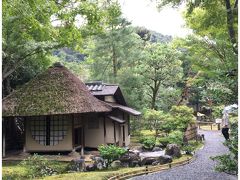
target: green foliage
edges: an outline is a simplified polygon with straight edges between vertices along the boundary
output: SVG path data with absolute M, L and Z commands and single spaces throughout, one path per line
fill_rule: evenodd
M 159 127 L 162 132 L 169 134 L 172 130 L 176 130 L 177 129 L 177 125 L 175 121 L 175 119 L 172 115 L 168 113 L 169 114 L 166 114 L 165 118 L 160 127 Z
M 127 151 L 126 149 L 113 145 L 100 145 L 98 148 L 99 151 L 102 158 L 106 159 L 108 161 L 108 165 L 109 164 L 115 160 L 116 160 L 126 153 Z
M 238 171 L 238 161 L 230 154 L 223 154 L 225 155 L 218 156 L 213 158 L 213 157 L 210 159 L 219 161 L 219 163 L 215 169 L 218 171 L 223 172 L 229 173 L 232 174 L 237 175 Z
M 181 146 L 183 142 L 183 132 L 182 132 L 178 130 L 174 131 L 173 130 L 170 134 L 169 132 L 168 139 L 169 143 L 173 144 L 177 144 Z
M 181 131 L 184 132 L 186 129 L 188 125 L 189 124 L 193 122 L 194 122 L 195 119 L 193 115 L 193 109 L 186 106 L 182 106 L 184 105 L 180 106 L 172 106 L 172 109 L 170 111 L 171 114 L 174 119 L 174 123 L 176 128 Z
M 222 114 L 223 116 L 222 112 L 224 108 L 224 105 L 220 105 L 218 106 L 214 106 L 212 107 L 213 113 L 212 114 L 214 118 L 222 118 Z
M 135 71 L 133 67 L 129 68 L 126 67 L 126 68 L 119 70 L 118 76 L 117 80 L 125 98 L 129 106 L 141 111 L 142 109 L 147 108 L 143 94 L 144 94 L 144 91 L 142 79 Z M 135 121 L 135 123 L 140 123 L 137 121 Z
M 164 148 L 169 144 L 169 138 L 167 137 L 159 137 L 161 138 L 157 138 L 157 143 Z
M 238 121 L 236 117 L 235 121 L 233 120 L 230 121 L 231 132 L 230 136 L 230 140 L 225 142 L 224 145 L 228 147 L 230 152 L 230 153 L 214 157 L 210 157 L 214 160 L 216 160 L 219 162 L 217 166 L 216 165 L 216 170 L 222 172 L 226 172 L 228 173 L 237 175 L 238 171 Z
M 153 109 L 147 109 L 144 114 L 145 125 L 148 129 L 153 130 L 155 130 L 156 134 L 155 132 L 155 137 L 159 136 L 158 135 L 158 132 L 160 128 L 162 123 L 164 120 L 166 116 L 164 112 L 162 111 L 157 111 Z
M 73 2 L 71 1 L 50 1 L 40 0 L 32 1 L 4 0 L 2 4 L 3 14 L 3 64 L 3 71 L 2 75 L 4 83 L 3 86 L 4 92 L 4 96 L 10 93 L 11 88 L 15 88 L 17 85 L 21 85 L 25 83 L 30 79 L 43 70 L 51 64 L 49 59 L 47 57 L 53 49 L 67 46 L 76 49 L 80 49 L 84 36 L 101 31 L 101 22 L 104 15 L 103 11 L 97 2 L 87 1 L 82 1 L 78 0 Z M 80 27 L 77 27 L 75 22 L 80 15 L 87 22 Z
M 136 60 L 138 60 L 141 53 L 140 49 L 141 41 L 138 35 L 134 31 L 129 22 L 125 19 L 121 17 L 121 8 L 118 2 L 110 2 L 105 7 L 106 15 L 105 30 L 104 32 L 93 37 L 93 40 L 88 42 L 88 47 L 86 51 L 89 55 L 88 60 L 92 73 L 91 76 L 94 80 L 99 79 L 103 79 L 108 82 L 112 82 L 116 83 L 119 75 L 119 71 L 126 67 L 133 68 Z
M 145 46 L 144 55 L 145 57 L 137 67 L 138 72 L 143 78 L 144 87 L 146 92 L 147 101 L 149 104 L 148 106 L 152 109 L 157 109 L 156 102 L 160 99 L 159 94 L 159 89 L 162 88 L 166 89 L 171 87 L 175 87 L 177 82 L 181 80 L 182 74 L 182 70 L 181 66 L 182 62 L 179 59 L 179 52 L 171 47 L 170 45 L 166 44 L 155 43 L 153 44 L 148 44 Z
M 154 137 L 144 137 L 139 140 L 139 141 L 142 145 L 143 143 L 143 147 L 148 150 L 151 150 L 155 147 L 156 141 Z
M 66 167 L 68 166 L 62 166 L 59 162 L 55 161 L 51 161 L 39 155 L 35 154 L 33 156 L 29 157 L 21 162 L 19 165 L 27 168 L 28 170 L 27 175 L 25 175 L 29 178 L 43 177 L 48 176 L 64 173 L 66 172 Z
M 191 154 L 192 153 L 199 148 L 202 144 L 201 142 L 193 140 L 187 142 L 189 143 L 187 144 L 183 146 L 182 145 L 182 150 L 186 152 L 186 154 Z

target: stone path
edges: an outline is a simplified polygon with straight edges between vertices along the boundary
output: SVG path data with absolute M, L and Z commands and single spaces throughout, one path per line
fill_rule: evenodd
M 203 149 L 199 150 L 196 154 L 196 160 L 189 164 L 182 166 L 173 168 L 169 170 L 164 171 L 147 175 L 140 176 L 132 178 L 132 180 L 237 180 L 237 176 L 227 175 L 229 174 L 214 171 L 214 167 L 216 166 L 217 162 L 211 160 L 210 157 L 213 156 L 224 154 L 228 152 L 228 149 L 223 145 L 224 139 L 220 131 L 199 131 L 200 134 L 204 134 L 205 136 L 205 145 Z

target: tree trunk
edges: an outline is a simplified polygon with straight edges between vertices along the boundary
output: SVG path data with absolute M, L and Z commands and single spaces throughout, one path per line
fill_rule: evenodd
M 10 94 L 11 92 L 10 78 L 6 78 L 3 82 L 2 85 L 4 86 L 2 87 L 3 93 L 3 97 L 4 97 Z
M 112 58 L 113 62 L 113 73 L 115 80 L 117 76 L 117 58 L 116 57 L 115 50 L 113 47 L 113 54 Z
M 235 54 L 238 54 L 238 50 L 235 31 L 233 26 L 234 22 L 234 18 L 232 9 L 231 8 L 230 0 L 225 0 L 226 9 L 227 13 L 227 26 L 230 39 L 231 43 L 232 43 L 232 47 Z M 236 0 L 235 6 L 237 6 L 236 4 L 238 3 Z
M 157 94 L 156 90 L 153 90 L 153 93 L 151 105 L 151 109 L 157 110 L 156 109 L 156 100 Z
M 155 80 L 154 81 L 154 87 L 151 87 L 152 91 L 152 98 L 151 105 L 151 109 L 157 110 L 156 103 L 156 101 L 160 85 L 161 81 Z M 155 73 L 156 75 L 156 71 L 155 69 Z

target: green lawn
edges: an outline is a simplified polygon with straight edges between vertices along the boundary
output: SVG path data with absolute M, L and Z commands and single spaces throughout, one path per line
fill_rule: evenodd
M 25 176 L 26 178 L 27 173 L 27 169 L 25 167 L 19 166 L 18 167 L 19 161 L 15 161 L 9 162 L 9 161 L 7 162 L 3 161 L 2 166 L 3 166 L 2 169 L 2 174 L 3 180 L 15 179 L 22 178 L 22 180 Z

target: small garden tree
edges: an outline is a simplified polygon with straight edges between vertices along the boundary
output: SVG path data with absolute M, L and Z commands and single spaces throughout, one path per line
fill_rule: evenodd
M 155 130 L 155 139 L 157 138 L 160 128 L 162 124 L 162 123 L 166 117 L 166 115 L 163 111 L 159 111 L 152 109 L 148 109 L 144 114 L 144 118 L 146 122 L 147 127 L 151 130 Z
M 194 120 L 193 109 L 183 105 L 181 106 L 172 106 L 171 110 L 170 111 L 171 114 L 174 119 L 174 127 L 176 127 L 176 129 L 182 131 L 180 132 L 184 132 L 186 129 L 188 125 L 189 124 L 194 122 Z
M 126 149 L 113 145 L 109 145 L 105 146 L 106 145 L 101 145 L 98 147 L 99 153 L 100 151 L 100 156 L 104 159 L 106 159 L 108 164 L 109 164 L 115 160 L 119 159 L 120 157 L 120 156 L 124 155 L 127 151 Z

